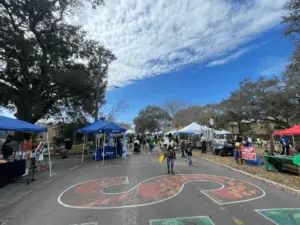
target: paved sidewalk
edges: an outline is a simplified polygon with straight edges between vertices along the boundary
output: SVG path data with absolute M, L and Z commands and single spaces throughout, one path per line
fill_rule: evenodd
M 81 158 L 76 156 L 71 156 L 66 159 L 62 159 L 58 157 L 52 157 L 52 169 L 53 175 L 51 178 L 49 175 L 49 171 L 37 172 L 36 173 L 34 178 L 37 180 L 28 184 L 23 179 L 31 179 L 31 171 L 29 171 L 29 174 L 19 179 L 15 183 L 10 183 L 4 187 L 0 189 L 0 211 L 11 205 L 19 201 L 34 192 L 41 188 L 46 187 L 50 183 L 56 179 L 62 176 L 67 172 L 80 165 L 85 165 L 81 163 Z

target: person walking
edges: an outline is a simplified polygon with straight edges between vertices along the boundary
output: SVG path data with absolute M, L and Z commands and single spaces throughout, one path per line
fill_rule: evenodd
M 167 164 L 168 174 L 170 174 L 170 171 L 172 175 L 176 175 L 174 173 L 174 162 L 176 158 L 176 153 L 174 147 L 174 141 L 172 139 L 172 134 L 169 134 L 168 137 L 168 139 L 164 142 L 166 150 L 165 154 L 167 158 Z
M 262 148 L 262 140 L 258 137 L 256 141 L 258 148 Z
M 185 144 L 184 140 L 182 140 L 181 139 L 180 144 L 181 154 L 182 152 L 181 157 L 184 158 L 185 158 Z
M 190 167 L 192 164 L 192 148 L 191 143 L 188 143 L 187 148 L 188 163 Z
M 207 145 L 207 144 L 205 136 L 202 134 L 200 141 L 201 143 L 202 153 L 205 153 L 206 155 Z
M 153 136 L 151 136 L 149 140 L 149 152 L 150 154 L 154 153 L 152 152 L 154 147 L 154 141 L 155 143 Z

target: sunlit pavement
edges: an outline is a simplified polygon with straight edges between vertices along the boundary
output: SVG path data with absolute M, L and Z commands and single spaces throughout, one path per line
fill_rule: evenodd
M 208 225 L 213 224 L 219 225 L 246 224 L 275 224 L 290 225 L 299 224 L 300 197 L 288 194 L 274 187 L 268 186 L 262 182 L 242 175 L 206 161 L 193 158 L 193 164 L 190 168 L 186 161 L 177 156 L 175 164 L 175 176 L 168 175 L 165 163 L 157 163 L 158 156 L 150 155 L 146 151 L 138 155 L 132 155 L 125 162 L 121 159 L 97 162 L 89 160 L 85 164 L 71 167 L 62 175 L 57 177 L 46 185 L 32 192 L 27 196 L 0 211 L 1 224 L 32 225 L 130 225 L 136 224 L 140 225 L 147 224 L 158 225 L 167 224 L 168 220 L 172 220 L 174 225 L 179 224 Z M 296 208 L 287 211 L 283 208 Z

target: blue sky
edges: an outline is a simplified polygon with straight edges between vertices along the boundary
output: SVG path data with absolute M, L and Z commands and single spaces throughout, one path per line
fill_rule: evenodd
M 208 67 L 206 62 L 189 65 L 177 71 L 164 74 L 140 80 L 119 89 L 115 89 L 107 92 L 107 105 L 105 106 L 108 110 L 120 100 L 125 100 L 128 107 L 127 111 L 118 115 L 118 120 L 131 123 L 134 117 L 138 114 L 139 110 L 150 104 L 161 105 L 168 100 L 181 100 L 187 104 L 196 105 L 204 105 L 210 103 L 215 103 L 227 97 L 231 91 L 238 87 L 239 83 L 243 78 L 250 77 L 254 79 L 261 75 L 266 76 L 279 75 L 283 70 L 291 54 L 293 47 L 289 39 L 283 36 L 283 27 L 277 27 L 266 32 L 256 39 L 245 45 L 257 45 L 258 47 L 254 48 L 237 58 L 227 63 L 218 66 Z
M 97 40 L 107 48 L 111 49 L 118 59 L 109 66 L 108 77 L 109 86 L 117 86 L 121 88 L 111 90 L 106 93 L 107 103 L 104 107 L 108 112 L 118 101 L 125 100 L 128 107 L 127 111 L 119 114 L 116 120 L 131 123 L 140 110 L 150 104 L 161 105 L 168 100 L 180 100 L 191 105 L 203 105 L 209 103 L 215 103 L 227 97 L 231 91 L 235 89 L 243 78 L 248 77 L 255 78 L 261 75 L 268 76 L 281 73 L 289 59 L 293 48 L 291 42 L 283 36 L 283 27 L 281 21 L 286 12 L 283 8 L 287 0 L 187 0 L 111 0 L 105 2 L 104 6 L 94 9 L 87 5 L 79 12 L 73 14 L 68 21 L 73 24 L 81 25 L 91 39 Z M 4 115 L 10 115 L 6 111 Z

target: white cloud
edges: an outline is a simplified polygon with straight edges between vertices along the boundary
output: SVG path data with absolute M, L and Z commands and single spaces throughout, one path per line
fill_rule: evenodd
M 210 67 L 215 66 L 222 65 L 232 61 L 238 58 L 245 53 L 251 49 L 249 48 L 245 48 L 241 49 L 234 53 L 222 59 L 216 60 L 213 61 L 207 64 L 206 67 Z
M 72 21 L 83 25 L 91 37 L 100 41 L 114 52 L 118 59 L 112 64 L 109 70 L 109 84 L 114 85 L 124 85 L 131 81 L 172 71 L 188 64 L 205 62 L 228 55 L 229 52 L 236 51 L 227 61 L 238 57 L 247 49 L 237 50 L 239 46 L 258 36 L 264 31 L 278 25 L 284 12 L 282 8 L 287 0 L 250 0 L 246 2 L 226 0 L 174 0 L 170 1 L 162 0 L 106 0 L 106 5 L 95 10 L 87 6 L 83 9 L 83 13 L 77 15 Z
M 248 52 L 249 51 L 257 48 L 269 42 L 265 41 L 258 44 L 254 44 L 244 48 L 242 48 L 230 54 L 224 58 L 215 60 L 208 63 L 206 66 L 207 67 L 217 66 L 225 64 L 237 59 L 241 56 Z

